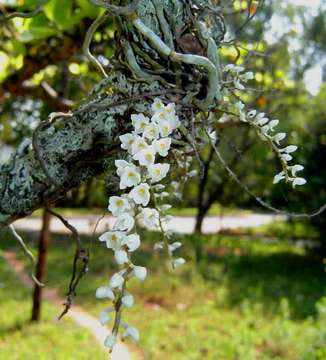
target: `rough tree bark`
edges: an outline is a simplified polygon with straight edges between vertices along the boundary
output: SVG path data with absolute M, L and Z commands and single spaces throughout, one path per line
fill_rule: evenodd
M 97 26 L 110 15 L 117 18 L 116 50 L 109 73 L 83 103 L 70 115 L 52 115 L 42 122 L 29 142 L 24 141 L 19 147 L 11 162 L 0 167 L 0 228 L 46 204 L 53 204 L 69 190 L 95 175 L 105 171 L 114 176 L 113 158 L 119 149 L 118 136 L 129 130 L 129 121 L 131 112 L 142 112 L 149 109 L 151 99 L 158 96 L 167 101 L 176 101 L 178 114 L 186 128 L 198 111 L 207 111 L 217 106 L 220 100 L 218 46 L 223 37 L 225 31 L 223 22 L 208 1 L 195 0 L 191 1 L 175 0 L 136 0 L 124 6 L 116 6 L 100 0 L 90 0 L 94 4 L 108 10 L 103 19 L 97 19 Z M 95 58 L 88 52 L 89 59 Z

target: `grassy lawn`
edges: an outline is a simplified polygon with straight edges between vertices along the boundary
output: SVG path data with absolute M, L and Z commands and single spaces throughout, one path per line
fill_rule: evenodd
M 78 327 L 69 319 L 65 319 L 59 323 L 55 320 L 58 314 L 58 309 L 46 303 L 43 312 L 43 321 L 39 324 L 32 324 L 28 322 L 31 309 L 31 295 L 29 290 L 24 287 L 8 269 L 4 262 L 3 258 L 0 257 L 0 360 L 61 360 L 80 359 L 87 360 L 92 358 L 105 360 L 106 356 L 104 352 L 89 333 Z
M 248 241 L 225 236 L 202 236 L 204 257 L 195 265 L 195 250 L 200 242 L 197 236 L 183 236 L 184 247 L 181 252 L 188 260 L 187 265 L 172 274 L 167 268 L 166 258 L 162 253 L 152 254 L 151 250 L 156 234 L 146 234 L 142 249 L 135 254 L 135 263 L 149 266 L 149 276 L 143 284 L 136 281 L 130 282 L 130 291 L 135 295 L 136 305 L 133 309 L 125 311 L 126 320 L 140 329 L 142 337 L 139 346 L 139 350 L 145 359 L 199 360 L 204 359 L 215 360 L 294 359 L 303 360 L 326 359 L 326 289 L 324 264 L 301 248 L 285 243 L 264 244 L 258 239 Z M 92 247 L 92 259 L 89 272 L 81 284 L 76 302 L 96 315 L 107 306 L 106 302 L 94 298 L 95 289 L 107 281 L 115 266 L 112 261 L 111 253 L 95 241 Z M 64 295 L 69 280 L 73 250 L 72 240 L 63 236 L 53 236 L 49 261 L 50 270 L 48 281 L 49 286 L 58 287 Z M 35 247 L 35 234 L 27 234 L 31 247 Z M 7 242 L 1 242 L 2 246 L 13 247 Z M 57 349 L 62 345 L 58 342 Z
M 290 239 L 292 238 L 303 239 L 303 238 L 307 239 L 311 239 L 318 238 L 318 231 L 314 228 L 300 221 L 286 222 L 288 221 L 275 221 L 269 224 L 265 224 L 255 228 L 245 228 L 238 230 L 244 233 L 256 235 L 262 235 L 274 237 Z

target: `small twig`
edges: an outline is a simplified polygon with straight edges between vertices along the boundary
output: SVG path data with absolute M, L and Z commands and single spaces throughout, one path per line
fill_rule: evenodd
M 89 256 L 89 251 L 84 248 L 81 241 L 79 234 L 76 228 L 73 226 L 65 219 L 59 214 L 50 209 L 47 209 L 52 215 L 58 218 L 69 231 L 71 231 L 76 243 L 76 248 L 74 257 L 73 261 L 72 276 L 70 281 L 67 296 L 65 304 L 64 302 L 65 307 L 63 311 L 58 318 L 59 320 L 68 312 L 72 305 L 74 297 L 76 296 L 76 290 L 79 283 L 82 278 L 88 270 Z M 79 261 L 81 261 L 81 268 L 78 270 Z
M 98 17 L 91 25 L 88 29 L 84 39 L 83 48 L 82 46 L 83 51 L 86 56 L 90 61 L 102 74 L 106 79 L 108 76 L 101 64 L 99 60 L 91 53 L 90 49 L 90 45 L 95 32 L 101 24 L 103 24 L 108 17 L 111 16 L 107 13 L 104 13 L 104 14 Z
M 26 19 L 31 18 L 37 15 L 42 11 L 43 7 L 48 1 L 49 0 L 44 0 L 46 1 L 40 1 L 40 4 L 33 10 L 29 12 L 14 12 L 4 16 L 3 20 L 6 21 L 8 21 L 14 18 L 24 18 Z
M 207 129 L 204 129 L 212 146 L 216 154 L 218 159 L 224 168 L 227 172 L 238 184 L 244 191 L 258 202 L 261 206 L 270 210 L 278 214 L 284 215 L 293 218 L 310 218 L 318 216 L 323 213 L 326 209 L 326 204 L 323 205 L 318 209 L 309 213 L 298 213 L 290 212 L 276 208 L 272 206 L 257 196 L 244 184 L 241 181 L 238 177 L 227 164 L 219 151 L 214 143 L 210 138 Z
M 106 104 L 102 104 L 92 103 L 83 108 L 80 109 L 74 112 L 72 115 L 79 115 L 84 113 L 93 108 L 97 110 L 105 110 L 110 108 L 119 106 L 125 104 L 130 104 L 146 98 L 154 98 L 158 96 L 166 95 L 171 94 L 181 94 L 185 95 L 187 93 L 186 92 L 180 89 L 173 88 L 175 89 L 167 89 L 159 91 L 149 92 L 144 93 L 137 95 L 132 96 L 121 100 L 113 101 L 112 103 Z
M 34 256 L 30 250 L 27 247 L 24 241 L 21 236 L 17 233 L 13 225 L 11 224 L 9 227 L 12 233 L 21 246 L 24 252 L 24 253 L 29 260 L 31 264 L 30 276 L 31 278 L 34 282 L 36 284 L 40 287 L 44 287 L 45 285 L 39 281 L 38 280 L 35 275 L 34 272 L 34 268 L 36 265 L 36 261 Z
M 133 14 L 135 11 L 139 2 L 139 0 L 133 0 L 129 5 L 123 6 L 118 6 L 110 4 L 105 1 L 101 0 L 90 0 L 90 1 L 93 5 L 101 7 L 106 9 L 111 12 L 115 15 L 117 16 L 121 15 L 125 15 L 125 16 Z

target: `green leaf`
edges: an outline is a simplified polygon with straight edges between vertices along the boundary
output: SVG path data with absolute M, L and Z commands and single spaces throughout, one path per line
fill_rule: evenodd
M 43 9 L 45 14 L 48 18 L 50 20 L 56 23 L 60 29 L 64 29 L 70 26 L 71 25 L 72 15 L 72 3 L 71 1 L 63 0 L 52 0 L 46 4 Z
M 91 18 L 96 18 L 103 9 L 101 9 L 95 6 L 90 4 L 88 0 L 82 0 L 76 1 L 76 5 L 73 9 L 73 2 L 65 0 L 52 0 L 44 6 L 44 12 L 48 19 L 55 23 L 60 30 L 66 30 L 71 28 L 80 22 L 82 18 L 86 17 Z
M 13 39 L 4 43 L 3 47 L 7 52 L 12 54 L 13 56 L 20 55 L 24 55 L 26 54 L 26 50 L 25 45 L 20 42 L 20 41 Z
M 31 42 L 37 40 L 44 39 L 54 35 L 58 33 L 58 30 L 52 26 L 52 25 L 49 21 L 44 14 L 39 14 L 39 15 L 31 19 L 26 20 L 24 24 L 25 29 L 19 36 L 19 41 L 24 42 Z

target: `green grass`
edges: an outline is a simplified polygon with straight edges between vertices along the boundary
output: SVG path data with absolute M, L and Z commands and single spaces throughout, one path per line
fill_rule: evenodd
M 24 287 L 8 269 L 2 257 L 0 258 L 0 360 L 25 360 L 29 359 L 38 360 L 65 360 L 70 359 L 87 360 L 92 358 L 105 360 L 106 356 L 94 339 L 86 330 L 81 329 L 71 321 L 69 319 L 65 319 L 59 323 L 55 320 L 59 313 L 59 309 L 46 303 L 43 312 L 43 320 L 38 324 L 33 324 L 29 323 L 29 319 L 31 308 L 31 295 L 29 290 Z
M 310 225 L 300 221 L 286 222 L 288 221 L 274 221 L 274 222 L 260 226 L 255 228 L 241 229 L 240 232 L 244 233 L 274 237 L 290 239 L 292 238 L 296 238 L 303 239 L 301 238 L 311 239 L 318 238 L 318 231 Z
M 149 266 L 149 276 L 143 284 L 134 280 L 130 284 L 130 290 L 135 296 L 136 304 L 133 309 L 125 311 L 125 320 L 141 329 L 142 336 L 139 347 L 145 359 L 199 360 L 234 359 L 248 360 L 261 359 L 301 359 L 305 360 L 326 359 L 326 291 L 324 266 L 320 259 L 312 257 L 302 248 L 281 242 L 270 244 L 264 244 L 258 239 L 249 241 L 225 236 L 202 236 L 204 257 L 196 264 L 194 260 L 199 241 L 198 236 L 183 236 L 184 247 L 180 253 L 188 259 L 187 265 L 173 273 L 168 271 L 166 265 L 166 257 L 160 253 L 153 255 L 151 250 L 156 234 L 146 234 L 141 251 L 138 251 L 134 259 L 135 263 Z M 77 302 L 96 316 L 107 305 L 106 301 L 94 299 L 95 288 L 106 283 L 115 266 L 110 252 L 95 241 L 93 248 L 89 274 L 83 280 L 78 292 Z M 72 241 L 62 236 L 56 236 L 52 238 L 49 262 L 50 269 L 48 285 L 59 288 L 62 295 L 66 290 L 70 274 L 73 249 Z M 35 248 L 35 233 L 27 236 L 31 246 Z M 7 240 L 2 246 L 11 246 Z

